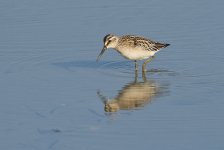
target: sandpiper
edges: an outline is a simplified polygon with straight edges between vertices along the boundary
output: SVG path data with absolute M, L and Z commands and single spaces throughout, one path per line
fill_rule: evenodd
M 125 35 L 120 37 L 112 34 L 109 34 L 105 36 L 103 42 L 104 42 L 104 46 L 102 50 L 97 59 L 98 62 L 101 56 L 102 56 L 106 49 L 111 48 L 115 49 L 118 52 L 125 58 L 130 60 L 134 60 L 135 62 L 135 70 L 138 70 L 137 60 L 139 60 L 148 59 L 143 63 L 142 67 L 142 71 L 146 71 L 146 66 L 154 57 L 155 53 L 156 53 L 162 48 L 164 48 L 170 45 L 171 44 L 157 42 L 150 39 L 139 36 L 133 35 Z

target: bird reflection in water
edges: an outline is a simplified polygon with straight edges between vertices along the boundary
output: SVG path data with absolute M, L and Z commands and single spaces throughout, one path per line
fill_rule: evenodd
M 158 84 L 156 84 L 156 82 L 152 80 L 147 80 L 145 74 L 143 74 L 142 79 L 143 77 L 143 82 L 138 82 L 137 79 L 137 74 L 136 72 L 135 81 L 130 83 L 126 85 L 120 90 L 118 94 L 115 98 L 109 99 L 103 95 L 99 90 L 97 93 L 97 94 L 101 100 L 104 104 L 104 108 L 105 112 L 116 112 L 120 110 L 129 110 L 138 109 L 143 107 L 147 104 L 152 102 L 151 101 L 160 93 L 160 88 Z

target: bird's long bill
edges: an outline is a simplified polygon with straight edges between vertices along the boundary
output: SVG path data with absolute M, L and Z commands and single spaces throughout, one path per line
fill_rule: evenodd
M 96 61 L 100 61 L 99 60 L 107 48 L 106 47 L 105 45 L 98 56 Z

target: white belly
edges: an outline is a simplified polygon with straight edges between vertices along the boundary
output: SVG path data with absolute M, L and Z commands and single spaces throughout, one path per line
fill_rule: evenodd
M 153 55 L 157 52 L 156 51 L 152 51 L 144 50 L 140 48 L 136 49 L 137 48 L 133 49 L 128 48 L 130 49 L 124 48 L 120 49 L 122 50 L 117 50 L 122 56 L 128 59 L 133 60 L 139 60 L 146 59 L 152 56 L 155 56 Z

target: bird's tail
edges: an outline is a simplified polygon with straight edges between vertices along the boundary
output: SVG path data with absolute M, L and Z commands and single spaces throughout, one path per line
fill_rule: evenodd
M 169 46 L 171 44 L 163 43 L 155 43 L 156 45 L 156 47 L 161 48 L 165 48 Z
M 171 44 L 166 43 L 165 46 L 166 47 L 167 47 Z

